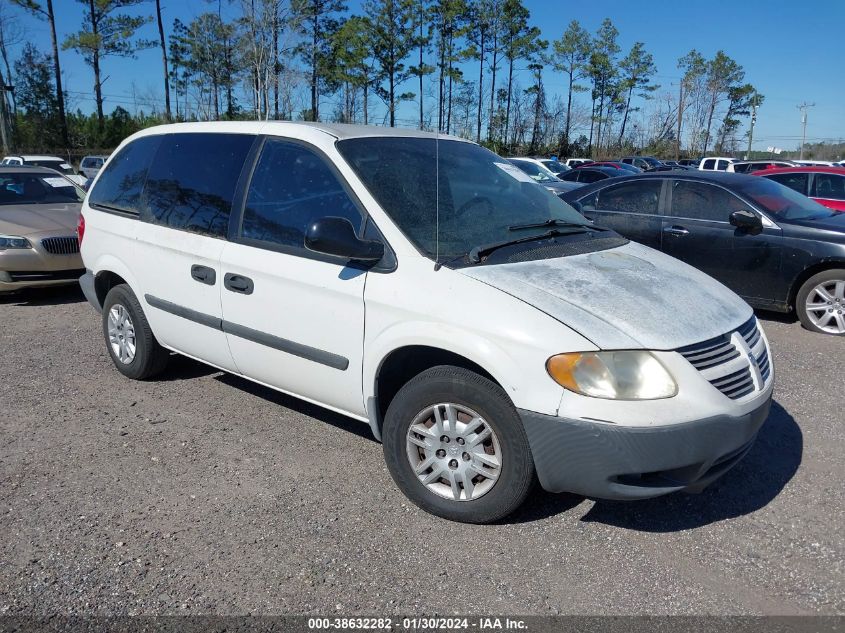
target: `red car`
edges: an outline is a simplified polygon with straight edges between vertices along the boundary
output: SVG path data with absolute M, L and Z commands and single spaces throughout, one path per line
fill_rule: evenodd
M 754 171 L 752 175 L 765 177 L 775 181 L 811 198 L 821 204 L 836 211 L 845 212 L 845 168 L 839 167 L 812 166 L 801 167 L 792 167 L 776 168 Z

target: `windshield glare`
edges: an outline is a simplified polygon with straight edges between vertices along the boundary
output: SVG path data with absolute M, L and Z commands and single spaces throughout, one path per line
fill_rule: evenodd
M 541 183 L 557 181 L 558 179 L 552 174 L 548 172 L 541 166 L 533 162 L 516 160 L 509 161 L 537 182 Z
M 83 195 L 73 184 L 63 177 L 58 175 L 11 173 L 0 173 L 0 205 L 79 203 L 83 201 Z
M 531 235 L 532 229 L 540 235 L 549 228 L 528 229 L 517 236 L 508 228 L 513 225 L 557 220 L 587 225 L 588 221 L 570 206 L 538 184 L 505 159 L 473 143 L 427 138 L 370 137 L 338 141 L 337 147 L 376 200 L 398 227 L 418 248 L 433 259 L 439 253 L 439 261 L 456 258 L 479 246 Z M 439 250 L 437 242 L 439 202 Z
M 830 209 L 779 183 L 763 177 L 751 176 L 738 187 L 742 193 L 776 218 L 784 220 L 808 220 L 825 218 L 835 214 Z

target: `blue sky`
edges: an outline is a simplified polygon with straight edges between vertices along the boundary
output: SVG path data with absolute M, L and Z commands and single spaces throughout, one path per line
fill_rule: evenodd
M 758 113 L 754 147 L 759 150 L 774 145 L 792 150 L 800 142 L 801 120 L 797 105 L 805 101 L 817 104 L 809 110 L 807 140 L 845 140 L 845 74 L 842 63 L 842 30 L 845 25 L 845 0 L 814 0 L 810 3 L 781 0 L 759 2 L 670 0 L 589 2 L 557 0 L 526 0 L 533 24 L 540 27 L 546 40 L 558 39 L 571 19 L 576 19 L 592 33 L 605 17 L 610 17 L 620 32 L 619 42 L 624 54 L 635 41 L 642 41 L 654 56 L 658 71 L 657 81 L 667 90 L 677 90 L 677 58 L 693 47 L 709 57 L 721 48 L 746 68 L 746 78 L 767 98 Z M 133 110 L 133 93 L 162 95 L 159 50 L 142 51 L 135 60 L 108 58 L 103 63 L 107 113 L 117 104 Z M 61 52 L 65 87 L 70 91 L 71 105 L 90 112 L 94 108 L 91 70 L 74 51 Z M 217 2 L 204 0 L 163 0 L 166 26 L 177 16 L 185 22 L 205 11 L 216 10 Z M 84 6 L 73 0 L 54 0 L 60 40 L 78 28 Z M 16 15 L 28 38 L 47 53 L 51 42 L 46 24 L 10 8 L 6 13 Z M 549 73 L 545 76 L 547 91 L 563 93 L 563 78 Z M 158 36 L 153 23 L 144 28 L 143 36 L 152 39 Z M 141 6 L 142 12 L 153 13 L 153 2 Z M 528 70 L 521 71 L 522 83 L 529 82 Z M 357 9 L 361 0 L 349 0 L 350 8 Z

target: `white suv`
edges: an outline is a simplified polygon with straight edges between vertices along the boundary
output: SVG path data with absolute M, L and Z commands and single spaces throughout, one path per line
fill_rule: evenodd
M 470 142 L 408 130 L 321 124 L 237 122 L 182 124 L 148 129 L 127 139 L 100 171 L 84 204 L 79 233 L 86 273 L 80 281 L 88 300 L 101 312 L 105 346 L 119 372 L 140 380 L 163 371 L 171 350 L 361 420 L 383 444 L 388 469 L 403 492 L 425 510 L 458 521 L 489 522 L 509 514 L 523 502 L 536 477 L 545 489 L 613 499 L 636 499 L 704 487 L 735 465 L 748 451 L 769 411 L 774 379 L 766 338 L 748 305 L 715 280 L 682 263 L 597 226 L 500 157 Z

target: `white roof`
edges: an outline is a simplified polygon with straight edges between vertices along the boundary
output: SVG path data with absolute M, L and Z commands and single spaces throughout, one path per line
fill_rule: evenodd
M 322 132 L 339 140 L 352 138 L 373 137 L 395 137 L 436 138 L 472 142 L 454 136 L 400 127 L 370 126 L 334 123 L 277 121 L 217 121 L 213 122 L 200 122 L 180 123 L 151 127 L 140 132 L 135 136 L 142 136 L 160 134 L 198 132 L 211 133 L 276 134 L 282 136 L 300 137 L 316 131 Z
M 3 158 L 17 158 L 21 159 L 25 161 L 48 160 L 66 162 L 66 159 L 59 157 L 55 156 L 43 155 L 10 155 Z

